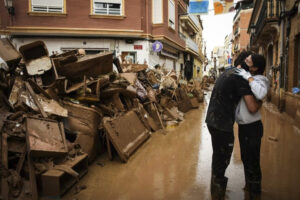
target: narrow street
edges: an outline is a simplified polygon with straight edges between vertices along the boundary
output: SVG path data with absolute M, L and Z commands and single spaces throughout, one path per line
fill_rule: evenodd
M 77 0 L 30 0 L 26 1 L 0 0 L 0 200 L 211 200 L 300 200 L 300 14 L 300 0 L 125 0 Z M 233 139 L 232 129 L 234 129 L 234 147 L 232 153 Z M 211 168 L 213 151 L 213 174 Z
M 197 110 L 192 110 L 187 113 L 183 122 L 178 127 L 167 130 L 163 130 L 153 133 L 151 139 L 146 142 L 130 159 L 125 165 L 115 156 L 113 161 L 109 161 L 106 154 L 96 160 L 89 168 L 88 174 L 79 182 L 79 186 L 85 185 L 87 188 L 74 196 L 75 186 L 63 199 L 95 200 L 93 199 L 112 200 L 149 199 L 157 200 L 160 199 L 184 199 L 186 200 L 199 199 L 203 200 L 210 199 L 209 184 L 210 186 L 211 161 L 212 149 L 210 135 L 205 123 L 205 115 L 208 103 L 209 96 L 207 94 L 205 101 Z M 244 178 L 239 152 L 239 145 L 236 141 L 231 163 L 226 173 L 229 178 L 227 193 L 227 199 L 244 199 L 244 194 L 243 190 Z M 101 164 L 105 165 L 102 168 Z

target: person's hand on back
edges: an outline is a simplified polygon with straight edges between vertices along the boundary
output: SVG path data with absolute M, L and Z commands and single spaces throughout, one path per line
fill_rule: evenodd
M 248 79 L 252 77 L 250 72 L 249 72 L 242 68 L 238 68 L 236 69 L 235 70 L 235 74 L 241 76 L 246 80 L 248 81 Z

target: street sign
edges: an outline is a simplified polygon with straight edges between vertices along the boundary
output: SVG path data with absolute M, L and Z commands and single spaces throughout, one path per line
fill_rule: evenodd
M 152 45 L 152 50 L 155 52 L 160 52 L 162 50 L 163 46 L 163 44 L 161 42 L 157 41 L 155 41 Z

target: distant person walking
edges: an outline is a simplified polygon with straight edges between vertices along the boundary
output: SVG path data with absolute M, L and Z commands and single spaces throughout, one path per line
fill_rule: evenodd
M 239 138 L 241 153 L 241 158 L 244 166 L 245 182 L 246 182 L 245 189 L 250 192 L 250 199 L 259 199 L 261 191 L 261 181 L 262 177 L 260 165 L 260 153 L 261 139 L 263 135 L 263 125 L 261 121 L 261 115 L 258 111 L 254 113 L 249 112 L 246 103 L 242 97 L 239 103 L 236 110 L 236 122 L 238 123 L 239 131 Z M 261 55 L 256 54 L 252 54 L 246 58 L 245 62 L 249 69 L 249 72 L 242 68 L 236 70 L 237 74 L 241 76 L 248 81 L 252 91 L 256 98 L 256 99 L 260 100 L 264 99 L 267 94 L 270 85 L 269 81 L 266 77 L 262 75 L 264 73 L 266 64 L 265 58 Z
M 225 175 L 225 172 L 230 162 L 231 155 L 233 150 L 234 137 L 233 130 L 233 125 L 235 121 L 235 114 L 236 108 L 241 98 L 243 98 L 250 112 L 257 112 L 259 107 L 248 83 L 248 82 L 241 77 L 235 74 L 235 68 L 233 68 L 220 75 L 215 84 L 211 97 L 206 116 L 206 121 L 211 137 L 213 150 L 212 161 L 211 191 L 212 199 L 224 199 L 228 179 Z M 238 62 L 245 60 L 250 54 L 250 52 L 243 51 L 237 58 Z

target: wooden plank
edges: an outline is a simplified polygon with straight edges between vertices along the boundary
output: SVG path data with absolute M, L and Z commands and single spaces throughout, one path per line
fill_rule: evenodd
M 1 163 L 8 171 L 8 152 L 7 139 L 7 135 L 6 133 L 2 133 L 2 159 Z M 7 178 L 3 177 L 2 177 L 1 181 L 1 185 L 2 199 L 4 200 L 8 200 L 9 198 L 9 188 Z
M 38 194 L 36 180 L 35 172 L 32 160 L 30 153 L 29 151 L 27 154 L 28 163 L 29 175 L 31 190 L 32 200 L 38 200 Z
M 46 118 L 48 117 L 39 101 L 38 100 L 37 96 L 36 95 L 28 82 L 25 82 L 26 87 L 32 97 L 33 98 L 35 103 L 39 109 L 43 117 Z
M 110 143 L 109 137 L 107 133 L 105 133 L 105 135 L 107 146 L 108 156 L 111 161 L 112 159 L 112 155 Z
M 127 160 L 142 143 L 147 140 L 150 136 L 149 131 L 138 116 L 135 111 L 129 111 L 128 113 L 115 119 L 105 119 L 103 125 L 107 134 L 108 134 L 109 139 L 112 143 L 116 150 L 117 150 L 118 154 L 122 161 L 126 162 Z
M 152 103 L 156 111 L 157 115 L 159 119 L 159 121 L 162 127 L 162 129 L 165 129 L 165 127 L 163 123 L 160 115 L 158 111 L 157 107 L 155 103 Z
M 16 170 L 19 175 L 20 175 L 21 170 L 23 166 L 24 161 L 26 156 L 26 144 L 25 144 L 22 150 L 22 153 L 17 164 Z

